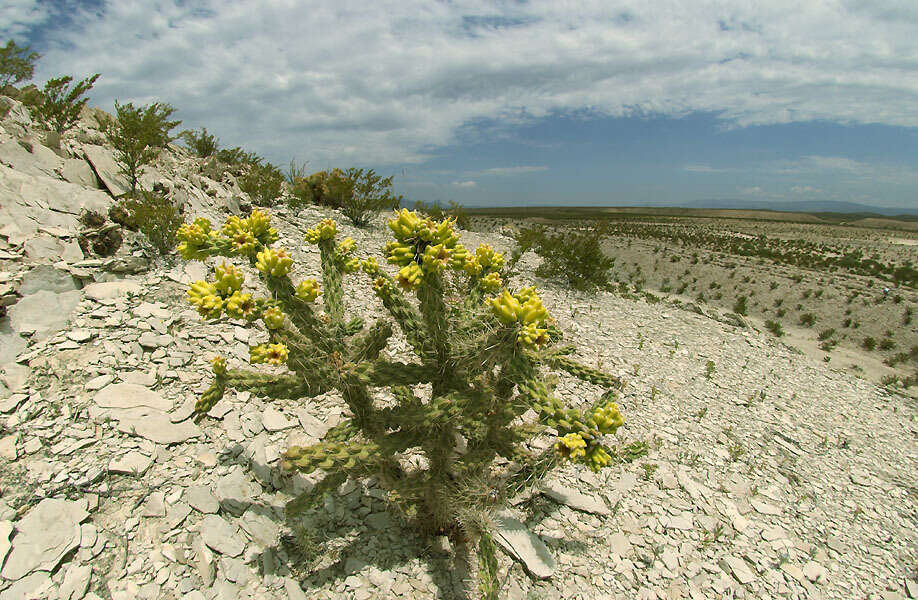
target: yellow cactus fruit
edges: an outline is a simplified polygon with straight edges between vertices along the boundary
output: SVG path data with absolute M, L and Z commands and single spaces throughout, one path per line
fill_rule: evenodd
M 533 299 L 537 299 L 541 302 L 536 289 L 533 285 L 519 290 L 514 294 L 518 299 L 521 303 L 525 303 Z
M 530 323 L 522 327 L 518 335 L 518 341 L 525 346 L 533 348 L 537 348 L 540 347 L 548 342 L 547 330 L 542 328 L 538 328 L 535 323 Z
M 243 318 L 250 321 L 257 318 L 257 309 L 255 301 L 250 294 L 244 293 L 237 291 L 224 300 L 224 310 L 229 317 L 239 319 Z
M 206 318 L 214 319 L 220 317 L 223 311 L 224 302 L 223 299 L 216 295 L 209 295 L 201 297 L 201 301 L 198 307 L 198 313 Z
M 505 290 L 502 295 L 492 298 L 487 301 L 491 307 L 493 312 L 504 325 L 510 325 L 517 321 L 519 312 L 521 308 L 519 301 L 507 291 Z
M 220 265 L 215 267 L 215 287 L 223 297 L 228 296 L 241 289 L 244 279 L 242 272 L 234 266 L 224 262 Z
M 502 287 L 503 282 L 499 274 L 495 272 L 492 272 L 481 279 L 480 283 L 481 289 L 487 293 L 494 293 Z
M 250 363 L 255 364 L 266 363 L 274 365 L 280 365 L 286 363 L 288 356 L 288 350 L 285 344 L 264 344 L 250 347 Z
M 623 418 L 615 403 L 611 402 L 594 410 L 592 417 L 596 424 L 599 431 L 603 434 L 614 434 L 616 430 L 623 425 Z
M 217 295 L 217 288 L 210 282 L 200 280 L 191 284 L 187 294 L 189 302 L 194 305 L 200 307 L 203 302 L 205 297 Z
M 470 256 L 468 250 L 460 244 L 455 244 L 452 249 L 452 254 L 450 262 L 450 267 L 458 270 L 463 269 L 467 258 Z
M 402 268 L 398 273 L 397 280 L 400 286 L 404 289 L 414 289 L 418 285 L 423 273 L 419 265 L 412 263 Z
M 423 257 L 423 268 L 431 272 L 439 273 L 448 267 L 452 251 L 441 244 L 429 246 L 425 249 Z
M 216 375 L 221 376 L 226 374 L 227 368 L 227 362 L 225 357 L 220 356 L 216 356 L 211 360 L 213 371 Z
M 272 330 L 279 329 L 283 326 L 285 318 L 284 314 L 278 307 L 270 307 L 265 310 L 262 318 L 267 328 Z
M 462 265 L 462 269 L 469 275 L 473 277 L 476 277 L 480 275 L 482 271 L 481 265 L 473 255 L 467 255 L 465 260 Z
M 363 272 L 371 276 L 378 275 L 380 268 L 378 261 L 375 257 L 369 257 L 360 263 L 360 266 Z
M 585 462 L 589 468 L 595 472 L 597 472 L 602 468 L 610 464 L 612 460 L 610 455 L 600 446 L 595 446 L 590 451 Z
M 487 271 L 496 271 L 502 268 L 504 260 L 503 258 L 503 254 L 495 251 L 492 247 L 486 244 L 482 244 L 477 248 L 475 253 L 477 261 L 482 268 Z
M 352 238 L 348 237 L 338 244 L 335 250 L 336 254 L 341 257 L 347 256 L 354 250 L 356 246 L 356 242 Z
M 403 209 L 399 212 L 397 211 L 394 218 L 388 221 L 388 225 L 395 235 L 396 238 L 401 241 L 414 237 L 422 224 L 422 220 L 416 212 Z
M 556 449 L 563 458 L 573 461 L 586 456 L 586 443 L 579 433 L 569 433 L 559 439 L 555 446 Z
M 537 295 L 525 301 L 521 300 L 522 306 L 518 316 L 522 322 L 528 324 L 540 323 L 548 318 L 548 314 L 541 301 Z
M 274 228 L 270 227 L 270 218 L 268 212 L 255 209 L 243 223 L 244 228 L 255 237 L 263 245 L 268 245 L 275 242 L 279 237 L 277 232 Z
M 232 252 L 237 255 L 249 256 L 256 251 L 258 247 L 258 243 L 255 237 L 250 232 L 242 230 L 240 230 L 227 237 L 232 242 Z
M 256 259 L 256 266 L 258 270 L 267 275 L 274 277 L 282 277 L 288 274 L 293 262 L 283 249 L 276 249 L 266 248 L 257 254 Z
M 378 277 L 374 280 L 373 287 L 375 292 L 377 296 L 384 297 L 389 295 L 393 292 L 393 287 L 391 282 L 388 278 L 382 277 Z
M 343 267 L 344 273 L 353 273 L 359 270 L 361 264 L 359 258 L 353 257 L 344 262 Z
M 313 303 L 321 292 L 319 285 L 316 279 L 306 279 L 297 286 L 295 293 L 296 297 L 306 302 Z
M 413 248 L 409 245 L 398 242 L 390 242 L 386 244 L 387 262 L 401 266 L 406 266 L 410 263 L 413 262 L 415 253 Z
M 323 219 L 315 228 L 307 230 L 305 237 L 306 241 L 316 244 L 325 239 L 333 239 L 337 232 L 337 226 L 336 222 L 330 219 Z

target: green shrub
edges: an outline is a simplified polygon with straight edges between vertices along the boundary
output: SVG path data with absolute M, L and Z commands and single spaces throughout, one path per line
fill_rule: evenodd
M 872 351 L 876 348 L 877 342 L 875 338 L 869 336 L 864 338 L 862 342 L 862 346 L 865 350 Z
M 183 218 L 179 211 L 167 198 L 157 193 L 142 191 L 139 198 L 131 198 L 120 203 L 129 215 L 130 222 L 134 224 L 147 239 L 155 251 L 161 256 L 167 255 L 176 248 L 178 231 L 183 222 Z
M 396 238 L 385 246 L 387 261 L 399 268 L 396 278 L 385 273 L 374 258 L 358 261 L 351 238 L 336 243 L 337 224 L 327 219 L 305 233 L 307 241 L 319 245 L 322 285 L 312 278 L 296 284 L 289 277 L 292 261 L 283 250 L 267 247 L 279 238 L 265 214 L 255 211 L 246 219 L 232 217 L 217 231 L 203 218 L 181 228 L 179 252 L 187 259 L 213 256 L 244 257 L 257 270 L 268 295 L 259 299 L 242 291 L 243 273 L 231 265 L 217 266 L 215 280 L 192 283 L 188 298 L 207 319 L 225 317 L 265 323 L 270 343 L 250 347 L 250 363 L 280 366 L 283 372 L 229 368 L 225 357 L 213 360 L 214 380 L 196 403 L 196 412 L 203 417 L 230 388 L 274 399 L 301 399 L 326 395 L 341 398 L 351 416 L 328 431 L 323 440 L 308 447 L 291 446 L 282 456 L 281 467 L 309 475 L 319 470 L 318 483 L 287 505 L 289 518 L 296 519 L 349 479 L 375 477 L 391 507 L 427 534 L 444 534 L 478 547 L 479 585 L 486 597 L 496 598 L 498 585 L 490 518 L 514 496 L 536 484 L 558 463 L 571 460 L 596 470 L 612 463 L 612 451 L 603 445 L 604 438 L 623 424 L 614 400 L 618 379 L 568 358 L 576 348 L 556 346 L 558 335 L 534 287 L 511 292 L 503 287 L 503 256 L 484 245 L 471 252 L 462 247 L 450 223 L 422 219 L 405 209 L 388 223 Z M 371 277 L 376 294 L 389 316 L 368 326 L 361 317 L 346 317 L 343 286 L 345 276 L 360 270 Z M 548 369 L 563 371 L 606 390 L 587 410 L 568 409 L 554 393 L 556 380 L 542 374 Z M 410 362 L 400 362 L 383 353 L 394 332 L 394 321 L 414 355 Z M 534 437 L 548 433 L 551 427 L 557 441 L 542 451 L 530 445 Z M 320 293 L 324 312 L 314 306 Z M 416 455 L 421 461 L 402 460 Z M 533 421 L 520 418 L 534 413 Z
M 817 337 L 819 341 L 823 341 L 831 338 L 835 335 L 836 331 L 834 328 L 829 328 L 820 332 Z
M 878 348 L 881 350 L 886 351 L 895 348 L 895 343 L 890 337 L 886 337 L 879 341 Z
M 367 170 L 355 168 L 350 168 L 342 174 L 333 173 L 327 180 L 328 190 L 333 203 L 339 205 L 343 214 L 356 226 L 365 226 L 374 215 L 383 210 L 398 209 L 402 198 L 393 194 L 391 190 L 393 176 L 384 178 L 376 174 L 374 170 Z
M 215 155 L 217 160 L 231 167 L 241 167 L 260 164 L 262 160 L 257 154 L 244 151 L 239 147 L 217 150 Z
M 217 153 L 218 147 L 218 141 L 216 137 L 208 132 L 205 126 L 200 131 L 194 130 L 187 130 L 181 133 L 181 137 L 186 144 L 195 154 L 199 158 L 207 158 L 212 156 Z
M 33 117 L 61 135 L 71 128 L 77 121 L 81 112 L 89 99 L 81 98 L 93 85 L 100 75 L 96 74 L 79 82 L 70 89 L 70 83 L 74 80 L 70 75 L 50 80 L 45 84 L 41 102 L 29 107 Z
M 255 205 L 265 207 L 275 206 L 280 196 L 285 178 L 279 168 L 269 162 L 261 163 L 250 164 L 247 172 L 236 180 L 242 191 L 249 195 Z
M 804 326 L 810 327 L 814 325 L 816 321 L 816 316 L 812 313 L 806 313 L 800 316 L 799 323 Z
M 0 89 L 9 85 L 15 85 L 28 80 L 33 76 L 35 63 L 40 57 L 38 53 L 30 52 L 30 46 L 19 47 L 11 38 L 4 47 L 0 48 Z
M 782 337 L 785 333 L 782 326 L 780 322 L 770 320 L 766 320 L 765 323 L 766 328 L 770 332 L 777 337 Z
M 536 272 L 539 277 L 564 281 L 574 289 L 585 291 L 594 291 L 598 289 L 611 289 L 611 270 L 614 265 L 614 259 L 607 257 L 600 248 L 604 232 L 602 228 L 593 226 L 586 231 L 568 232 L 557 234 L 549 234 L 541 227 L 522 229 L 515 236 L 519 252 L 524 253 L 531 249 L 543 259 Z
M 121 173 L 127 178 L 131 186 L 131 197 L 136 196 L 138 180 L 143 167 L 152 164 L 162 150 L 174 139 L 168 132 L 181 122 L 167 120 L 176 110 L 169 105 L 156 102 L 146 106 L 136 107 L 131 103 L 121 105 L 115 100 L 116 119 L 107 119 L 103 125 L 103 130 L 109 143 L 116 152 L 116 160 L 121 169 Z
M 733 306 L 733 312 L 739 315 L 746 315 L 748 310 L 747 305 L 747 296 L 740 296 L 736 301 Z
M 468 229 L 470 225 L 470 220 L 462 205 L 450 199 L 448 208 L 444 208 L 438 203 L 428 203 L 421 201 L 417 201 L 414 206 L 414 210 L 436 220 L 441 220 L 445 218 L 453 218 L 458 226 L 463 229 Z

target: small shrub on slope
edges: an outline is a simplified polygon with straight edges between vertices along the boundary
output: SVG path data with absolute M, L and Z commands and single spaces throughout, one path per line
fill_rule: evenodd
M 567 232 L 560 234 L 549 234 L 541 227 L 520 230 L 515 239 L 522 254 L 530 248 L 543 259 L 542 264 L 536 269 L 536 275 L 548 279 L 558 279 L 564 281 L 576 290 L 593 291 L 597 289 L 611 289 L 611 270 L 614 265 L 614 259 L 607 257 L 601 249 L 601 244 L 603 233 L 601 228 L 593 227 L 583 232 Z
M 218 147 L 218 139 L 213 135 L 208 133 L 207 129 L 203 128 L 201 131 L 193 130 L 187 130 L 181 133 L 181 137 L 186 144 L 195 154 L 199 158 L 208 158 L 217 153 Z
M 30 46 L 19 47 L 11 38 L 4 47 L 0 47 L 0 88 L 4 88 L 9 85 L 14 85 L 30 79 L 34 72 L 35 62 L 41 57 L 38 53 L 30 52 Z
M 269 207 L 275 205 L 279 199 L 284 181 L 284 177 L 279 168 L 269 162 L 261 163 L 259 158 L 259 162 L 251 164 L 247 172 L 236 180 L 242 191 L 248 194 L 256 206 Z
M 43 123 L 49 128 L 61 135 L 68 130 L 77 122 L 80 113 L 89 99 L 82 97 L 93 85 L 100 75 L 96 74 L 79 82 L 70 89 L 70 83 L 74 80 L 70 75 L 50 80 L 45 84 L 41 100 L 36 100 L 35 104 L 29 106 L 33 118 Z
M 116 150 L 116 158 L 122 173 L 128 180 L 131 186 L 131 197 L 136 195 L 138 181 L 144 167 L 152 164 L 162 150 L 174 139 L 169 132 L 181 121 L 169 121 L 169 117 L 175 112 L 174 108 L 166 104 L 156 102 L 146 106 L 135 107 L 132 103 L 122 105 L 115 101 L 116 118 L 107 120 L 103 125 L 103 130 L 109 143 Z
M 335 391 L 353 416 L 330 430 L 316 445 L 288 448 L 280 463 L 286 470 L 318 475 L 317 484 L 287 506 L 291 518 L 302 514 L 348 478 L 376 477 L 391 506 L 424 531 L 472 541 L 478 548 L 480 589 L 485 597 L 497 598 L 496 549 L 491 530 L 491 515 L 522 490 L 539 482 L 554 466 L 566 460 L 597 470 L 613 462 L 604 438 L 623 424 L 614 400 L 618 379 L 568 358 L 575 348 L 556 345 L 559 335 L 535 288 L 507 289 L 502 278 L 503 256 L 484 244 L 473 251 L 462 246 L 450 220 L 434 222 L 404 209 L 388 222 L 395 238 L 385 246 L 386 261 L 398 269 L 396 276 L 386 274 L 375 258 L 357 260 L 353 239 L 336 240 L 337 223 L 327 219 L 306 232 L 306 240 L 319 246 L 322 279 L 291 280 L 292 260 L 283 249 L 271 246 L 279 239 L 266 214 L 254 210 L 247 219 L 231 217 L 217 230 L 204 218 L 181 227 L 179 252 L 186 260 L 220 256 L 245 260 L 257 270 L 266 294 L 244 289 L 243 273 L 227 262 L 215 268 L 213 280 L 194 282 L 187 295 L 203 317 L 262 321 L 270 334 L 269 342 L 250 347 L 250 363 L 280 366 L 281 372 L 231 368 L 224 357 L 213 360 L 214 381 L 197 401 L 196 410 L 203 417 L 229 388 L 275 399 L 311 398 Z M 388 316 L 369 325 L 359 316 L 347 317 L 343 281 L 361 272 L 369 277 Z M 606 390 L 588 409 L 570 409 L 554 393 L 556 379 L 543 374 L 547 369 L 563 371 Z M 383 353 L 396 327 L 401 330 L 413 356 L 404 362 Z M 528 442 L 552 429 L 558 437 L 544 450 L 532 449 Z M 379 388 L 387 390 L 386 399 L 377 397 Z
M 184 221 L 182 216 L 176 207 L 166 198 L 160 194 L 143 191 L 139 198 L 126 200 L 122 204 L 129 214 L 129 219 L 147 239 L 158 254 L 164 256 L 168 254 L 176 247 L 178 230 Z

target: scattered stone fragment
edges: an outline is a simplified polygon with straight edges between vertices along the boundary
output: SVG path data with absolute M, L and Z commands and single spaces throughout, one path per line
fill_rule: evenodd
M 723 570 L 730 573 L 743 585 L 747 584 L 755 580 L 755 576 L 750 569 L 748 565 L 742 558 L 731 556 L 727 556 L 722 559 L 720 565 Z
M 50 576 L 45 572 L 39 571 L 30 574 L 13 583 L 10 587 L 0 593 L 0 600 L 43 600 L 48 597 L 53 584 Z
M 508 511 L 504 510 L 495 514 L 495 541 L 512 556 L 521 562 L 528 572 L 538 579 L 547 579 L 555 572 L 556 564 L 552 554 L 541 540 L 526 529 L 524 524 L 517 519 Z
M 265 548 L 273 547 L 277 544 L 279 535 L 279 528 L 272 517 L 262 513 L 253 507 L 248 509 L 242 516 L 239 521 L 239 525 L 249 536 L 254 542 Z
M 599 497 L 580 492 L 574 489 L 566 487 L 555 481 L 544 483 L 541 487 L 542 493 L 556 501 L 581 511 L 601 515 L 609 515 L 611 512 L 606 504 Z
M 69 567 L 60 586 L 59 595 L 60 600 L 81 600 L 86 594 L 90 583 L 92 571 L 92 567 L 88 565 L 78 565 L 74 564 Z
M 17 533 L 13 540 L 12 547 L 0 573 L 4 579 L 16 580 L 36 570 L 52 571 L 65 555 L 80 545 L 80 523 L 88 516 L 86 500 L 72 501 L 53 499 L 44 499 L 27 513 L 15 526 Z
M 214 514 L 218 512 L 220 505 L 216 496 L 205 486 L 196 485 L 186 488 L 183 497 L 190 506 L 202 513 L 207 514 Z
M 270 405 L 265 408 L 262 418 L 262 423 L 265 429 L 270 432 L 280 431 L 295 426 L 296 423 L 286 418 L 284 414 Z
M 238 466 L 216 481 L 215 493 L 223 508 L 233 514 L 241 515 L 253 502 L 256 494 L 260 491 L 260 487 L 249 480 L 247 475 L 241 467 Z
M 141 291 L 141 285 L 135 281 L 127 280 L 114 281 L 90 284 L 82 290 L 86 297 L 99 301 L 113 299 L 124 296 L 129 293 L 139 294 Z
M 205 544 L 214 551 L 227 556 L 234 557 L 239 556 L 245 550 L 245 543 L 240 539 L 237 529 L 220 516 L 214 515 L 206 515 L 201 523 L 200 530 L 201 536 Z
M 153 459 L 138 452 L 133 450 L 124 455 L 116 458 L 109 464 L 109 471 L 113 473 L 126 474 L 136 476 L 143 475 L 152 464 Z
M 78 291 L 58 293 L 42 290 L 28 296 L 28 301 L 21 301 L 8 309 L 8 316 L 12 329 L 19 333 L 34 335 L 38 339 L 44 339 L 63 329 L 68 325 L 71 314 L 79 302 L 82 294 Z
M 2 565 L 11 547 L 10 541 L 9 539 L 13 529 L 12 523 L 9 521 L 0 521 L 0 565 Z

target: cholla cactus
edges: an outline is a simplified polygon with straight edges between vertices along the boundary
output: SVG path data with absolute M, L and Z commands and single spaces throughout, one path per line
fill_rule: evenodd
M 595 470 L 609 464 L 610 455 L 602 440 L 623 424 L 614 400 L 618 379 L 569 359 L 573 348 L 555 346 L 559 333 L 535 288 L 503 289 L 503 255 L 484 245 L 470 252 L 460 244 L 451 220 L 435 221 L 403 209 L 388 222 L 395 239 L 385 246 L 385 259 L 398 270 L 393 278 L 372 257 L 360 262 L 352 256 L 355 244 L 350 238 L 336 244 L 337 224 L 327 219 L 305 233 L 306 240 L 319 246 L 322 284 L 311 278 L 294 284 L 290 277 L 291 261 L 282 250 L 269 247 L 277 238 L 264 213 L 255 211 L 247 220 L 232 218 L 218 231 L 201 218 L 179 232 L 183 257 L 244 256 L 256 267 L 270 295 L 256 298 L 242 291 L 242 276 L 230 265 L 216 267 L 214 281 L 193 283 L 187 295 L 208 319 L 225 315 L 265 322 L 271 342 L 251 348 L 251 362 L 286 366 L 285 374 L 228 369 L 224 358 L 214 360 L 215 381 L 199 400 L 195 409 L 203 414 L 216 403 L 228 387 L 272 398 L 309 398 L 337 389 L 350 411 L 350 418 L 329 431 L 324 440 L 310 447 L 289 447 L 282 460 L 284 469 L 306 473 L 322 470 L 326 476 L 317 488 L 290 505 L 301 508 L 348 477 L 375 476 L 388 491 L 389 500 L 420 525 L 434 532 L 459 533 L 478 539 L 482 576 L 486 578 L 495 565 L 487 518 L 495 508 L 564 460 L 581 463 Z M 342 282 L 344 275 L 359 270 L 372 279 L 374 291 L 411 346 L 415 358 L 409 362 L 394 361 L 383 353 L 394 328 L 384 319 L 367 328 L 361 319 L 345 320 Z M 554 378 L 541 375 L 545 368 L 560 369 L 608 390 L 586 411 L 568 408 L 553 394 Z M 545 432 L 558 436 L 553 448 L 534 453 L 526 443 Z M 384 402 L 373 396 L 376 389 L 387 388 L 395 401 Z M 406 457 L 421 454 L 426 461 L 409 461 Z M 315 305 L 321 296 L 324 313 Z

